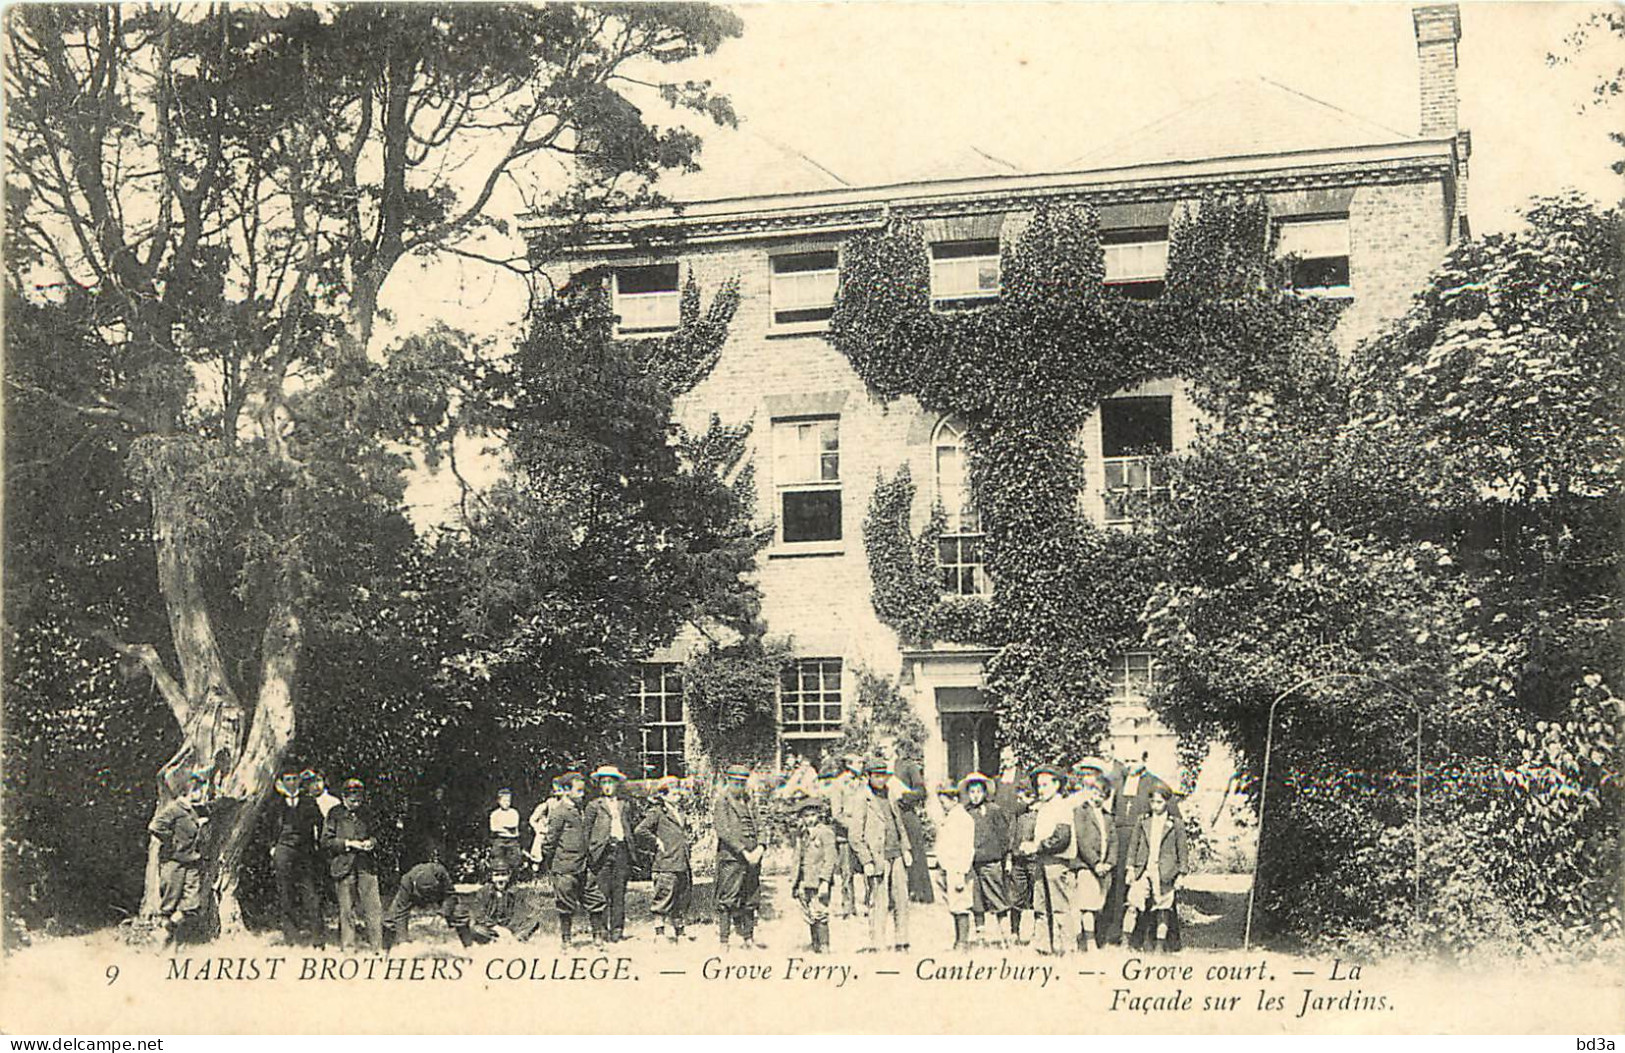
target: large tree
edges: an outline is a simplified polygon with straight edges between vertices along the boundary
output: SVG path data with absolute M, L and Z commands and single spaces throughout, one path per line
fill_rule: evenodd
M 127 609 L 67 595 L 62 614 L 148 674 L 183 740 L 161 775 L 207 767 L 220 797 L 213 855 L 222 923 L 236 922 L 236 867 L 270 777 L 295 733 L 295 698 L 308 603 L 319 590 L 341 585 L 359 547 L 403 534 L 401 442 L 441 429 L 454 397 L 439 380 L 445 357 L 419 343 L 387 357 L 372 346 L 384 287 L 406 256 L 454 253 L 503 262 L 481 238 L 504 231 L 494 203 L 504 185 L 548 186 L 540 161 L 564 161 L 555 196 L 528 204 L 587 216 L 644 198 L 659 172 L 693 164 L 699 141 L 690 131 L 653 125 L 626 94 L 636 84 L 674 105 L 728 122 L 732 110 L 703 83 L 662 83 L 661 68 L 713 50 L 741 28 L 735 16 L 704 5 L 490 5 L 302 6 L 42 6 L 13 8 L 6 17 L 8 283 L 27 299 L 71 311 L 80 339 L 60 346 L 77 360 L 61 384 L 8 371 L 9 416 L 97 422 L 129 449 L 123 498 L 145 503 L 162 632 Z M 8 623 L 42 616 L 9 604 L 12 587 L 61 571 L 61 560 L 8 566 Z

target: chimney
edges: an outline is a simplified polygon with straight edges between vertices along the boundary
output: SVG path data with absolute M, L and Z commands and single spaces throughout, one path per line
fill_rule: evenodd
M 1458 130 L 1457 101 L 1457 43 L 1460 38 L 1459 7 L 1454 3 L 1419 6 L 1413 9 L 1413 19 L 1417 41 L 1420 89 L 1420 136 L 1425 139 L 1453 138 Z
M 1419 136 L 1424 139 L 1452 139 L 1456 162 L 1453 192 L 1451 235 L 1465 237 L 1470 234 L 1467 216 L 1468 164 L 1471 148 L 1470 134 L 1459 127 L 1457 81 L 1458 57 L 1456 48 L 1461 36 L 1458 4 L 1426 4 L 1413 8 L 1413 21 L 1417 41 L 1419 80 Z

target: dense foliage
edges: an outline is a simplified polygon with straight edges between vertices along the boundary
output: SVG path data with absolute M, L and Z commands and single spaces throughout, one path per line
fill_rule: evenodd
M 936 520 L 915 537 L 908 521 L 913 485 L 906 476 L 880 482 L 865 525 L 878 614 L 908 639 L 976 640 L 1000 647 L 988 667 L 988 686 L 998 705 L 1001 730 L 1028 760 L 1071 758 L 1105 732 L 1106 657 L 1139 642 L 1141 609 L 1159 573 L 1143 536 L 1094 526 L 1078 505 L 1085 472 L 1076 444 L 1083 423 L 1103 397 L 1165 376 L 1187 378 L 1204 410 L 1223 422 L 1248 396 L 1336 361 L 1326 337 L 1339 308 L 1279 292 L 1263 201 L 1213 198 L 1173 217 L 1167 289 L 1156 301 L 1128 300 L 1102 285 L 1103 255 L 1096 217 L 1088 208 L 1042 207 L 1002 249 L 1002 296 L 991 305 L 958 313 L 932 309 L 927 246 L 917 228 L 904 224 L 848 243 L 830 336 L 868 384 L 884 398 L 913 395 L 930 411 L 955 414 L 968 423 L 972 487 L 985 530 L 987 567 L 996 587 L 991 599 L 942 597 L 935 583 Z

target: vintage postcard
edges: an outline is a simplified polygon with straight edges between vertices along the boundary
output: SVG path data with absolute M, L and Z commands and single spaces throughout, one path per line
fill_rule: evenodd
M 1593 4 L 1590 3 L 15 4 L 5 10 L 3 909 L 0 1029 L 12 1035 L 531 1033 L 1571 1034 L 1606 1044 L 1625 1020 L 1620 826 L 1622 717 L 1620 231 L 1625 17 Z

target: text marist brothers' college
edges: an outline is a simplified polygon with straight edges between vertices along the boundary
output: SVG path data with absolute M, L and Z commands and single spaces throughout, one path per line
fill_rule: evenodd
M 680 291 L 690 276 L 706 291 L 737 277 L 742 297 L 728 341 L 712 374 L 678 403 L 684 425 L 701 428 L 713 413 L 727 423 L 749 422 L 760 509 L 774 524 L 773 540 L 760 559 L 760 582 L 769 633 L 792 639 L 798 659 L 781 679 L 778 730 L 784 747 L 815 759 L 852 714 L 856 668 L 898 679 L 926 728 L 925 768 L 936 779 L 998 769 L 996 717 L 982 691 L 983 663 L 993 652 L 967 643 L 907 647 L 875 614 L 861 528 L 879 474 L 889 478 L 906 465 L 917 482 L 916 527 L 940 500 L 949 520 L 938 547 L 944 592 L 973 595 L 998 588 L 982 570 L 976 509 L 970 504 L 961 426 L 906 397 L 883 404 L 827 339 L 843 241 L 899 218 L 918 222 L 930 245 L 932 298 L 942 309 L 969 309 L 1000 294 L 1000 246 L 1014 237 L 1040 202 L 1088 203 L 1098 213 L 1108 284 L 1129 296 L 1155 296 L 1162 286 L 1171 215 L 1210 192 L 1261 195 L 1268 202 L 1280 254 L 1295 256 L 1294 285 L 1305 293 L 1349 299 L 1335 337 L 1346 348 L 1402 312 L 1454 240 L 1466 234 L 1468 133 L 1458 128 L 1456 82 L 1459 17 L 1454 4 L 1414 9 L 1421 116 L 1416 134 L 1394 131 L 1265 80 L 1239 84 L 1077 159 L 1061 173 L 1028 174 L 974 149 L 905 183 L 851 187 L 805 158 L 784 151 L 756 167 L 715 159 L 718 170 L 748 171 L 749 184 L 693 195 L 671 190 L 681 208 L 624 217 L 597 230 L 557 271 L 607 265 L 622 335 L 669 333 L 677 325 Z M 1103 401 L 1084 428 L 1085 504 L 1103 525 L 1121 519 L 1114 491 L 1156 485 L 1142 458 L 1146 449 L 1178 450 L 1195 435 L 1195 410 L 1177 377 L 1122 391 Z M 643 719 L 643 775 L 686 774 L 699 761 L 681 704 L 682 662 L 691 644 L 681 640 L 646 663 L 633 686 Z M 1153 654 L 1117 654 L 1108 673 L 1115 698 L 1108 750 L 1172 776 L 1178 769 L 1175 744 L 1142 703 L 1156 678 Z M 641 247 L 638 231 L 680 229 L 680 246 L 664 252 Z

